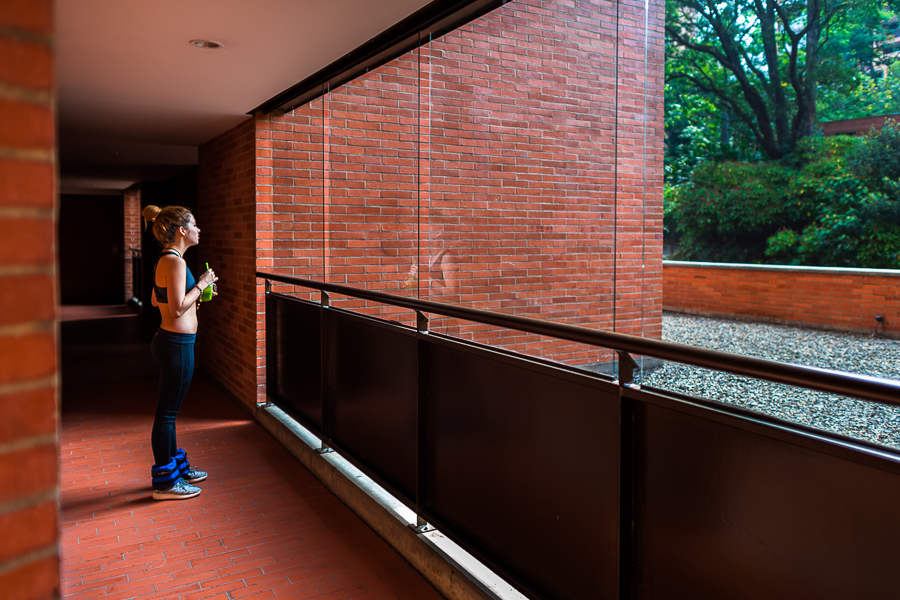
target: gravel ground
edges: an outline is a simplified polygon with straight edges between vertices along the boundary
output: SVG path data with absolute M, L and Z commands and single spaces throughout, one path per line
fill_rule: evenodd
M 644 377 L 643 384 L 732 404 L 789 421 L 900 449 L 900 408 L 780 384 L 770 383 L 675 363 L 667 363 Z M 795 327 L 700 317 L 673 313 L 663 313 L 663 340 L 761 358 L 900 380 L 900 341 L 880 337 L 815 330 Z

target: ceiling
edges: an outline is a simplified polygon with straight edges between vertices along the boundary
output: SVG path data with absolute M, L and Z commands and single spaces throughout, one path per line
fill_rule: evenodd
M 198 147 L 248 118 L 248 113 L 265 101 L 325 67 L 429 3 L 422 0 L 56 0 L 56 34 L 60 185 L 62 193 L 114 193 L 136 182 L 166 179 L 196 163 Z M 189 43 L 198 38 L 222 43 L 221 49 L 202 49 Z

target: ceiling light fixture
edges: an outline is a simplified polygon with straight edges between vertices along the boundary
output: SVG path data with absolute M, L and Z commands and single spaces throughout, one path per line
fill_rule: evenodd
M 190 44 L 194 46 L 199 48 L 210 49 L 216 49 L 223 48 L 224 44 L 210 40 L 198 39 L 190 40 Z

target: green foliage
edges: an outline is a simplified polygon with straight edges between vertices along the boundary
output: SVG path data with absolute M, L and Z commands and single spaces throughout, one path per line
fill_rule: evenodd
M 690 182 L 667 190 L 664 217 L 667 227 L 680 235 L 680 249 L 672 258 L 691 260 L 880 268 L 900 268 L 900 128 L 889 127 L 861 138 L 811 138 L 805 141 L 788 160 L 765 163 L 711 163 L 698 166 Z
M 676 185 L 688 182 L 694 169 L 701 163 L 759 159 L 763 157 L 752 135 L 741 120 L 733 118 L 731 112 L 719 106 L 708 97 L 694 92 L 684 79 L 674 79 L 665 86 L 665 153 L 664 158 L 665 182 Z
M 850 172 L 866 184 L 871 189 L 889 195 L 896 195 L 898 181 L 900 181 L 900 125 L 889 120 L 882 129 L 871 132 L 860 140 L 848 155 L 847 165 Z
M 837 176 L 831 178 L 821 203 L 819 218 L 805 229 L 797 251 L 803 264 L 881 268 L 900 268 L 900 145 L 900 126 L 889 122 L 883 129 L 873 131 L 854 142 L 846 152 L 846 170 Z
M 805 178 L 798 178 L 795 170 L 779 163 L 753 163 L 732 162 L 720 164 L 708 163 L 697 168 L 690 183 L 680 187 L 670 217 L 676 230 L 681 236 L 678 258 L 690 260 L 718 260 L 728 262 L 754 262 L 763 258 L 767 239 L 786 226 L 801 226 L 810 220 L 814 207 L 809 205 L 811 186 Z
M 900 224 L 870 219 L 878 211 L 870 204 L 859 209 L 854 208 L 843 214 L 834 213 L 826 215 L 814 224 L 807 227 L 793 250 L 799 259 L 799 264 L 826 266 L 837 266 L 896 269 L 900 267 Z
M 847 80 L 840 82 L 831 82 L 827 85 L 821 85 L 817 103 L 817 111 L 820 122 L 895 114 L 900 113 L 900 68 L 895 64 L 884 77 L 876 78 L 863 71 L 856 72 Z
M 664 227 L 668 244 L 680 246 L 672 258 L 883 268 L 900 268 L 900 127 L 890 126 L 861 138 L 816 138 L 816 123 L 829 120 L 900 113 L 900 63 L 881 76 L 877 68 L 889 65 L 881 46 L 893 34 L 884 27 L 900 8 L 900 0 L 829 0 L 813 3 L 808 0 L 731 0 L 666 0 L 666 119 Z
M 767 246 L 765 252 L 766 256 L 781 264 L 789 264 L 794 265 L 799 264 L 799 259 L 797 256 L 797 250 L 803 237 L 791 229 L 781 229 L 767 240 Z

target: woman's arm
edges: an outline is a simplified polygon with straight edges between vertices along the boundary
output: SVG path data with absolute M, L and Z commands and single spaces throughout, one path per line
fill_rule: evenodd
M 186 265 L 183 259 L 170 256 L 164 258 L 165 265 L 163 271 L 166 281 L 169 314 L 173 319 L 177 319 L 186 313 L 197 301 L 201 292 L 200 282 L 189 290 L 185 292 L 186 274 Z

